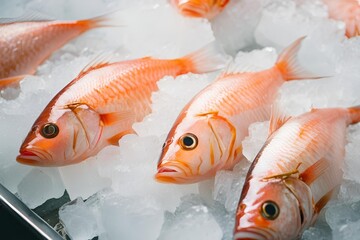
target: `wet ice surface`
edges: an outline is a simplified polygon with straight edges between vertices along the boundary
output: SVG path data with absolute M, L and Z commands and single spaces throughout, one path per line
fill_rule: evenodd
M 0 131 L 2 138 L 0 146 L 0 182 L 17 195 L 31 208 L 41 205 L 46 199 L 60 197 L 66 189 L 72 199 L 78 199 L 60 209 L 60 217 L 71 239 L 86 239 L 96 236 L 102 239 L 231 239 L 237 203 L 248 167 L 267 137 L 268 122 L 255 123 L 250 126 L 250 134 L 243 143 L 245 159 L 232 170 L 218 172 L 213 183 L 186 185 L 169 185 L 156 183 L 153 178 L 162 144 L 179 111 L 195 94 L 214 80 L 218 73 L 199 75 L 189 74 L 175 78 L 167 77 L 158 82 L 159 90 L 153 94 L 153 112 L 141 122 L 133 125 L 138 135 L 128 135 L 120 140 L 120 147 L 109 146 L 93 157 L 77 165 L 58 168 L 34 168 L 17 164 L 15 160 L 19 147 L 35 119 L 53 96 L 78 74 L 80 70 L 98 54 L 109 49 L 115 51 L 119 59 L 128 59 L 145 56 L 164 57 L 179 57 L 202 46 L 216 38 L 231 55 L 236 55 L 235 64 L 245 66 L 249 69 L 260 70 L 273 65 L 280 50 L 298 37 L 308 35 L 299 54 L 300 62 L 311 72 L 331 78 L 314 81 L 295 81 L 284 84 L 279 94 L 278 104 L 287 115 L 300 114 L 314 107 L 327 107 L 359 105 L 360 76 L 360 38 L 344 39 L 344 23 L 328 19 L 326 7 L 318 0 L 247 0 L 235 1 L 217 18 L 210 23 L 206 20 L 183 18 L 165 1 L 94 0 L 90 6 L 85 0 L 69 1 L 22 0 L 12 1 L 0 0 L 0 16 L 13 17 L 30 8 L 36 9 L 56 18 L 75 19 L 91 17 L 119 8 L 122 13 L 119 19 L 121 27 L 92 30 L 65 46 L 39 67 L 36 75 L 27 77 L 20 85 L 20 90 L 8 89 L 0 92 Z M 315 225 L 304 232 L 303 239 L 357 239 L 360 223 L 360 174 L 360 125 L 349 126 L 344 173 L 344 181 L 335 200 L 325 208 Z M 260 49 L 249 52 L 236 52 L 242 48 L 251 49 L 255 47 Z

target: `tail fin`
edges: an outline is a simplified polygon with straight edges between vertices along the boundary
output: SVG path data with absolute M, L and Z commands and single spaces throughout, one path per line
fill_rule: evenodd
M 185 66 L 184 72 L 203 73 L 209 72 L 213 71 L 218 70 L 226 66 L 230 59 L 224 52 L 219 45 L 218 46 L 215 42 L 211 42 L 202 48 L 192 53 L 187 55 L 179 60 L 182 60 Z
M 88 29 L 103 27 L 119 27 L 124 26 L 119 23 L 122 22 L 121 17 L 120 11 L 115 11 L 103 15 L 88 19 L 80 20 L 77 21 L 77 24 L 84 25 Z
M 276 66 L 280 71 L 281 72 L 283 77 L 285 81 L 304 79 L 315 79 L 324 78 L 324 76 L 316 76 L 310 73 L 307 73 L 299 64 L 297 57 L 302 42 L 305 37 L 301 37 L 295 41 L 289 46 L 285 49 L 283 51 L 279 56 L 277 61 Z
M 360 122 L 360 105 L 356 106 L 349 108 L 348 109 L 350 117 L 350 122 L 351 120 L 350 124 L 355 124 L 359 122 Z

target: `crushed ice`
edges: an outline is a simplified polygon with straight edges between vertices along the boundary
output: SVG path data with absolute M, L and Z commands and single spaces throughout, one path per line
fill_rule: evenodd
M 1 2 L 0 17 L 16 17 L 28 9 L 35 9 L 60 19 L 76 19 L 90 17 L 117 9 L 122 11 L 120 27 L 94 30 L 76 39 L 59 50 L 39 68 L 36 76 L 29 76 L 22 82 L 19 90 L 9 88 L 0 92 L 0 131 L 2 138 L 0 149 L 0 182 L 17 195 L 32 209 L 48 199 L 60 197 L 66 189 L 73 201 L 60 209 L 60 218 L 66 228 L 67 234 L 73 239 L 89 239 L 98 235 L 100 239 L 231 239 L 235 209 L 250 161 L 244 160 L 231 171 L 219 171 L 210 190 L 210 202 L 203 192 L 207 185 L 202 184 L 184 185 L 169 185 L 156 183 L 153 179 L 162 142 L 181 108 L 199 91 L 214 80 L 218 73 L 199 75 L 189 74 L 175 78 L 167 77 L 158 82 L 159 90 L 153 94 L 153 112 L 141 122 L 133 126 L 139 135 L 129 135 L 120 140 L 120 147 L 107 147 L 96 156 L 77 165 L 54 169 L 29 167 L 17 164 L 15 160 L 20 144 L 33 122 L 51 98 L 83 68 L 95 56 L 105 50 L 115 49 L 120 58 L 127 59 L 149 55 L 157 57 L 178 57 L 196 49 L 216 38 L 224 47 L 228 53 L 236 57 L 236 64 L 250 63 L 260 70 L 273 65 L 278 52 L 296 38 L 307 35 L 299 56 L 300 60 L 309 71 L 319 73 L 330 78 L 314 81 L 295 81 L 284 84 L 280 92 L 278 102 L 287 114 L 300 114 L 314 107 L 349 106 L 359 104 L 360 80 L 360 38 L 345 39 L 343 22 L 328 19 L 327 8 L 320 0 L 248 0 L 234 1 L 216 18 L 211 21 L 185 18 L 179 15 L 165 0 L 137 1 L 93 0 L 89 6 L 86 0 L 69 1 L 19 0 Z M 348 128 L 348 142 L 346 152 L 344 181 L 337 196 L 322 212 L 316 224 L 304 232 L 302 239 L 356 239 L 360 230 L 360 144 L 360 125 L 355 125 Z M 244 156 L 252 161 L 266 138 L 268 122 L 252 124 L 250 134 L 243 142 Z M 236 53 L 241 49 L 255 49 L 261 49 Z

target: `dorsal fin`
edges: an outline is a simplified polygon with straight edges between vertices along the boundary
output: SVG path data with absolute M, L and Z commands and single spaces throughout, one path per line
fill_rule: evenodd
M 221 74 L 221 78 L 222 77 L 235 74 L 244 73 L 256 72 L 262 70 L 261 68 L 255 65 L 250 64 L 242 63 L 231 62 Z M 219 76 L 218 80 L 220 78 Z
M 114 52 L 112 51 L 105 51 L 107 52 L 103 52 L 98 55 L 83 68 L 79 74 L 80 77 L 80 75 L 82 76 L 86 74 L 95 69 L 103 67 L 108 65 L 112 62 L 116 61 L 116 59 L 114 57 Z
M 18 17 L 14 18 L 0 18 L 0 24 L 8 24 L 24 22 L 37 22 L 50 21 L 54 21 L 54 19 L 53 19 L 48 16 L 44 14 L 33 10 L 29 10 L 22 15 Z
M 269 131 L 269 136 L 278 129 L 286 123 L 292 117 L 287 116 L 280 111 L 278 106 L 277 104 L 273 104 L 271 109 L 271 113 Z

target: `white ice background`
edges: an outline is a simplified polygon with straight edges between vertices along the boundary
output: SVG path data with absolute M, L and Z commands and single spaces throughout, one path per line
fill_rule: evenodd
M 360 104 L 360 38 L 345 39 L 343 22 L 328 19 L 327 9 L 320 0 L 233 0 L 221 14 L 210 22 L 204 19 L 192 19 L 183 17 L 165 0 L 91 0 L 60 0 L 56 1 L 40 0 L 0 0 L 0 17 L 15 17 L 30 9 L 39 11 L 57 19 L 82 19 L 118 10 L 117 27 L 92 30 L 66 45 L 39 67 L 35 76 L 28 77 L 21 82 L 20 89 L 7 89 L 0 92 L 0 182 L 17 195 L 31 208 L 38 206 L 48 199 L 61 197 L 66 189 L 73 201 L 60 209 L 60 218 L 72 240 L 89 239 L 98 235 L 100 240 L 125 239 L 197 239 L 231 239 L 234 222 L 234 214 L 248 167 L 265 140 L 267 135 L 268 122 L 252 124 L 249 136 L 243 142 L 244 154 L 250 161 L 242 161 L 231 171 L 220 171 L 213 180 L 191 185 L 173 185 L 156 183 L 153 178 L 162 144 L 173 122 L 184 105 L 199 91 L 214 80 L 218 73 L 198 75 L 188 74 L 176 78 L 166 77 L 158 82 L 159 90 L 152 95 L 152 113 L 141 122 L 134 125 L 137 135 L 127 135 L 120 140 L 120 147 L 108 146 L 96 156 L 76 165 L 57 168 L 30 167 L 18 164 L 15 159 L 21 144 L 34 121 L 53 96 L 78 74 L 80 70 L 98 54 L 111 49 L 123 60 L 146 56 L 173 58 L 182 56 L 216 39 L 230 55 L 236 56 L 236 64 L 251 64 L 260 70 L 273 65 L 279 51 L 299 37 L 307 35 L 299 55 L 300 61 L 308 70 L 329 78 L 315 81 L 294 81 L 284 84 L 278 96 L 278 103 L 287 114 L 296 115 L 307 111 L 312 107 L 322 107 L 351 106 Z M 305 231 L 302 239 L 357 239 L 360 227 L 360 124 L 348 127 L 344 181 L 336 198 L 327 205 L 314 226 Z

